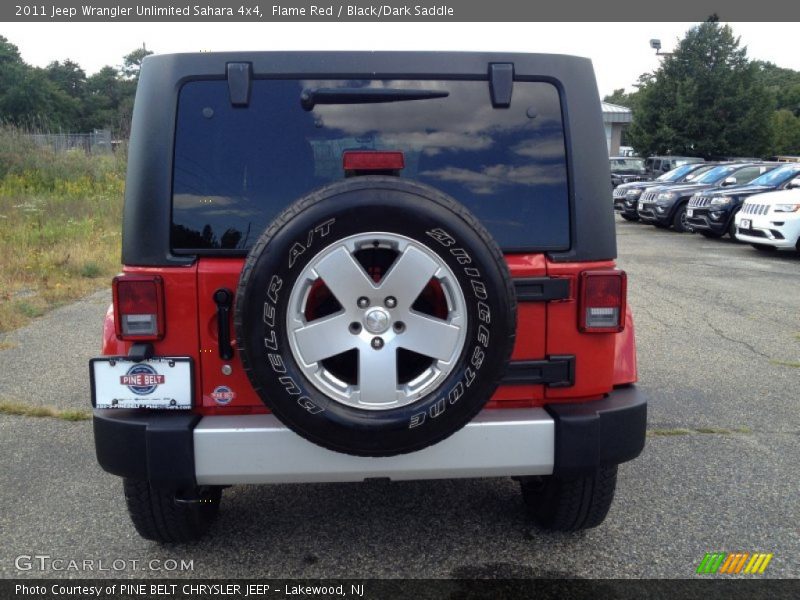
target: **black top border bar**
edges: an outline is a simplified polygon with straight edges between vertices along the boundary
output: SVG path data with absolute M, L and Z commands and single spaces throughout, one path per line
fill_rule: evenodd
M 559 2 L 522 2 L 518 0 L 394 0 L 349 0 L 345 2 L 329 0 L 283 0 L 266 3 L 256 0 L 146 0 L 140 2 L 120 0 L 109 2 L 98 0 L 60 0 L 56 2 L 39 2 L 31 0 L 27 2 L 0 3 L 0 22 L 310 22 L 525 22 L 588 21 L 592 22 L 681 21 L 704 21 L 714 13 L 723 21 L 769 21 L 778 18 L 783 22 L 800 20 L 800 3 L 787 3 L 783 0 L 763 0 L 756 2 L 741 0 L 672 0 L 668 3 L 645 2 L 641 0 L 612 0 L 590 3 L 580 0 L 563 0 Z

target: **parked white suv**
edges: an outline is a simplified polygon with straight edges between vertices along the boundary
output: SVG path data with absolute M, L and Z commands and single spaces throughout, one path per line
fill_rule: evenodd
M 739 213 L 735 216 L 736 238 L 751 245 L 758 250 L 769 251 L 780 249 L 795 249 L 800 253 L 800 189 L 790 189 L 754 195 L 746 200 Z

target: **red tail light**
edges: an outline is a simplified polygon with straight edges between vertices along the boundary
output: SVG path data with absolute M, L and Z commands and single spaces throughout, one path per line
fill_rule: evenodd
M 115 317 L 116 334 L 118 338 L 126 340 L 157 340 L 163 338 L 165 321 L 164 314 L 164 306 L 163 283 L 161 277 L 157 276 L 135 275 L 122 275 L 114 278 L 112 287 Z
M 583 332 L 595 332 L 599 333 L 618 332 L 623 330 L 625 322 L 626 294 L 627 280 L 625 272 L 616 270 L 605 270 L 601 271 L 584 271 L 580 275 L 579 329 Z
M 404 154 L 400 151 L 345 151 L 343 154 L 343 167 L 345 171 L 396 171 L 404 168 Z

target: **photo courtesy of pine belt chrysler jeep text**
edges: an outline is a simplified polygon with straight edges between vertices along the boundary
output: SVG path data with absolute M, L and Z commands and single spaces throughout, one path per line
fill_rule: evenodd
M 529 515 L 544 529 L 576 530 L 600 525 L 612 504 L 618 465 L 639 455 L 645 440 L 646 400 L 638 389 L 633 322 L 626 300 L 626 274 L 616 268 L 615 218 L 607 199 L 610 173 L 597 88 L 589 59 L 529 54 L 283 52 L 178 54 L 149 57 L 143 63 L 134 107 L 123 220 L 122 273 L 113 280 L 113 303 L 105 319 L 102 355 L 90 363 L 96 454 L 103 469 L 122 477 L 129 515 L 141 536 L 162 542 L 184 542 L 202 535 L 217 515 L 223 488 L 230 485 L 507 476 L 519 479 Z

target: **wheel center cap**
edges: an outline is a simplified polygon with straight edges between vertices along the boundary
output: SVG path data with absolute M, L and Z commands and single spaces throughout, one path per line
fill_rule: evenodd
M 381 308 L 374 308 L 366 312 L 364 320 L 364 325 L 367 331 L 373 334 L 380 334 L 388 330 L 390 323 L 390 316 L 388 312 Z

